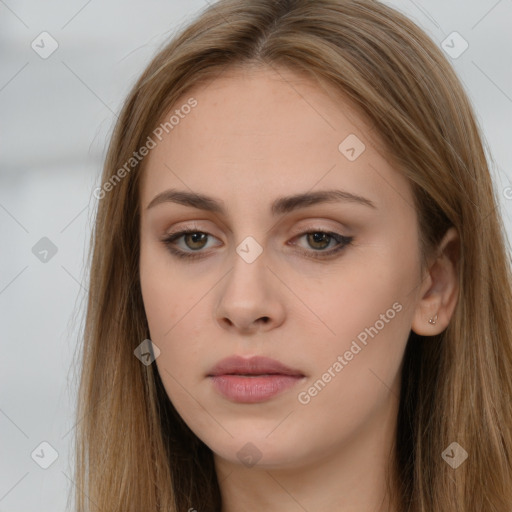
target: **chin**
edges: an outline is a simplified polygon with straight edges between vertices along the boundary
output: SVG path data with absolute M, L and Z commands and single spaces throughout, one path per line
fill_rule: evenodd
M 215 456 L 230 463 L 244 466 L 248 468 L 268 469 L 285 469 L 299 466 L 301 462 L 305 462 L 305 454 L 296 452 L 298 443 L 289 438 L 285 441 L 277 438 L 273 440 L 261 438 L 246 431 L 247 434 L 228 439 L 222 441 L 216 440 L 211 443 L 206 443 L 212 450 Z

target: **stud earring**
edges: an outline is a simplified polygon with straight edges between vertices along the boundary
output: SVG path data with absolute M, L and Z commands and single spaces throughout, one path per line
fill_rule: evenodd
M 433 325 L 435 325 L 438 318 L 438 314 L 436 313 L 434 317 L 429 319 L 429 323 Z

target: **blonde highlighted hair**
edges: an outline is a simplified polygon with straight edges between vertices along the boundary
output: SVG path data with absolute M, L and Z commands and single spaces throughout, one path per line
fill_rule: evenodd
M 423 261 L 432 254 L 448 227 L 455 227 L 460 235 L 459 300 L 449 327 L 436 337 L 422 337 L 411 331 L 404 358 L 395 452 L 397 502 L 400 512 L 472 512 L 512 510 L 512 289 L 511 260 L 480 133 L 472 108 L 457 76 L 437 45 L 416 24 L 397 11 L 374 0 L 220 0 L 206 9 L 157 54 L 132 89 L 122 109 L 110 143 L 102 178 L 105 184 L 145 142 L 164 114 L 193 86 L 207 83 L 231 66 L 261 65 L 301 71 L 343 93 L 370 123 L 385 144 L 386 158 L 410 180 L 418 216 Z M 76 512 L 109 511 L 220 511 L 221 498 L 210 449 L 189 430 L 170 403 L 154 364 L 145 367 L 133 354 L 134 350 L 149 334 L 139 282 L 140 205 L 138 197 L 143 161 L 99 200 L 91 247 L 89 295 L 83 341 L 76 435 Z M 466 462 L 455 470 L 442 459 L 441 452 L 455 440 L 470 454 Z

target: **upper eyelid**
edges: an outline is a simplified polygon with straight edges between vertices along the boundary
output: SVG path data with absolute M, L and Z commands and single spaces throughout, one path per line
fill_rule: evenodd
M 178 238 L 187 234 L 194 233 L 200 233 L 208 235 L 210 237 L 219 238 L 207 230 L 203 229 L 199 229 L 194 227 L 185 227 L 164 234 L 163 238 L 168 239 L 173 237 Z M 337 230 L 325 227 L 312 227 L 310 228 L 302 228 L 293 233 L 293 237 L 302 236 L 309 233 L 322 232 L 328 234 L 333 234 L 342 237 L 349 238 L 351 235 L 340 233 Z
M 302 226 L 298 228 L 294 226 L 292 229 L 294 236 L 298 234 L 303 234 L 307 232 L 318 231 L 338 233 L 341 236 L 350 236 L 350 234 L 346 233 L 351 231 L 346 223 L 345 225 L 339 221 L 332 219 L 312 220 L 302 219 L 297 222 L 299 223 L 308 222 L 312 222 L 313 226 Z M 215 236 L 211 231 L 202 228 L 196 224 L 194 222 L 203 222 L 203 219 L 196 221 L 192 221 L 192 225 L 185 225 L 169 232 L 165 231 L 164 236 L 171 236 L 180 233 L 190 231 L 205 233 L 211 236 Z M 334 222 L 339 225 L 337 227 L 321 226 L 325 222 Z M 207 219 L 204 219 L 207 222 L 211 222 Z M 229 233 L 233 233 L 230 229 Z

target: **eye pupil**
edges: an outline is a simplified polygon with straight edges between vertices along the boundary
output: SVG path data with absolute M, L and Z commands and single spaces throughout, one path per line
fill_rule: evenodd
M 195 244 L 199 242 L 199 247 L 191 247 L 189 248 L 200 249 L 205 245 L 200 243 L 205 241 L 207 235 L 205 233 L 201 233 L 193 232 L 195 233 L 190 233 L 185 236 L 186 240 L 192 239 L 192 244 Z M 188 242 L 187 245 L 189 245 Z
M 321 244 L 321 248 L 323 248 L 326 246 L 325 244 L 326 238 L 330 238 L 328 237 L 331 236 L 326 233 L 315 232 L 313 233 L 308 234 L 308 237 L 313 240 L 313 245 L 319 243 Z M 327 246 L 329 244 L 329 240 L 327 240 Z

